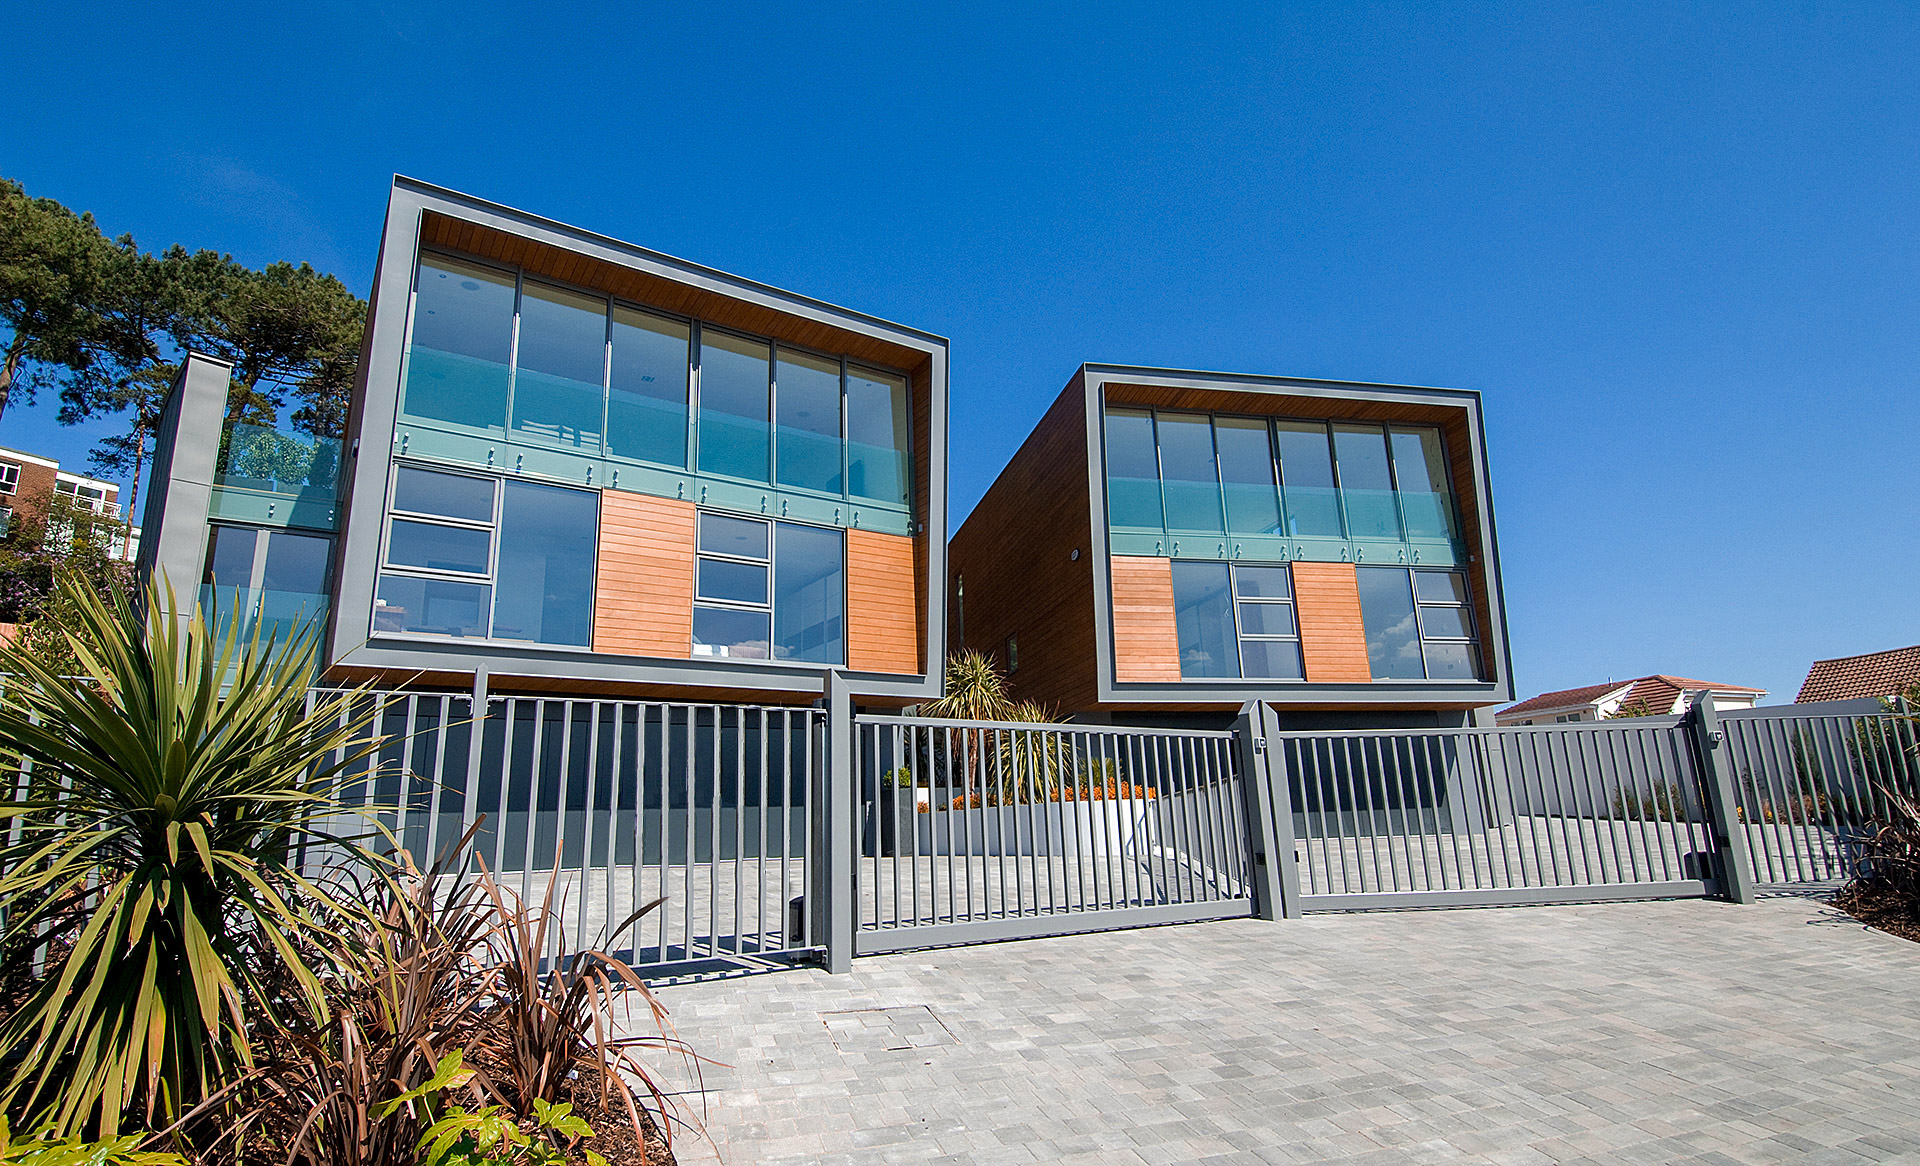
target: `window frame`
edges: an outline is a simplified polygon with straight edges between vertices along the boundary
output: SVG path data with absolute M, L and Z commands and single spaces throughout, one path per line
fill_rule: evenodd
M 22 467 L 22 463 L 15 463 L 8 461 L 0 461 L 0 496 L 13 496 L 17 494 Z
M 1167 516 L 1165 464 L 1161 448 L 1159 419 L 1162 414 L 1198 415 L 1208 418 L 1214 458 L 1214 480 L 1219 493 L 1223 528 L 1230 539 L 1233 535 L 1226 491 L 1227 485 L 1219 460 L 1219 442 L 1215 422 L 1220 418 L 1264 422 L 1277 502 L 1284 528 L 1289 513 L 1286 501 L 1288 485 L 1284 459 L 1280 454 L 1277 424 L 1282 422 L 1320 427 L 1325 441 L 1342 532 L 1338 537 L 1347 541 L 1368 541 L 1355 535 L 1349 514 L 1334 427 L 1339 426 L 1380 431 L 1399 534 L 1391 541 L 1412 542 L 1406 517 L 1400 466 L 1393 447 L 1393 431 L 1423 430 L 1435 434 L 1443 467 L 1452 465 L 1445 427 L 1424 422 L 1387 420 L 1378 422 L 1326 417 L 1307 417 L 1227 411 L 1161 408 L 1157 406 L 1103 402 L 1100 428 L 1103 483 L 1113 476 L 1107 446 L 1107 416 L 1115 411 L 1146 416 L 1152 429 L 1156 472 L 1161 498 L 1162 530 L 1175 531 Z M 1458 492 L 1449 479 L 1447 518 L 1454 538 L 1459 536 Z M 1282 534 L 1276 537 L 1328 538 L 1337 536 Z M 1111 502 L 1106 521 L 1112 528 Z
M 412 349 L 420 262 L 434 256 L 485 267 L 514 278 L 514 301 L 508 357 L 508 381 L 501 441 L 537 448 L 556 448 L 535 435 L 516 439 L 514 401 L 520 369 L 520 331 L 525 287 L 528 281 L 606 302 L 598 452 L 580 449 L 579 456 L 664 469 L 826 499 L 839 498 L 848 506 L 869 505 L 912 511 L 916 484 L 916 419 L 912 372 L 865 360 L 643 304 L 605 291 L 440 246 L 421 246 L 416 253 L 408 300 L 406 334 L 399 379 L 403 398 L 395 424 L 437 425 L 433 418 L 412 418 L 403 407 Z M 613 353 L 613 315 L 616 307 L 684 325 L 689 329 L 684 463 L 678 465 L 607 452 Z M 765 482 L 699 469 L 702 349 L 707 329 L 769 346 L 768 379 L 768 477 Z M 838 364 L 840 380 L 840 422 L 839 427 L 841 492 L 836 494 L 779 483 L 778 365 L 780 348 Z M 907 440 L 905 496 L 898 502 L 851 493 L 847 377 L 855 367 L 903 382 Z
M 373 577 L 373 595 L 370 603 L 369 636 L 438 642 L 481 643 L 549 651 L 591 651 L 597 612 L 598 558 L 598 530 L 592 552 L 594 567 L 587 597 L 588 643 L 584 645 L 495 636 L 494 629 L 499 598 L 500 537 L 507 484 L 524 479 L 528 484 L 555 489 L 567 489 L 594 497 L 596 508 L 601 507 L 601 489 L 587 489 L 543 480 L 480 472 L 468 468 L 398 456 L 390 462 L 380 545 Z M 452 636 L 428 632 L 379 630 L 379 582 L 388 576 L 486 586 L 484 633 L 473 636 Z M 391 563 L 392 549 L 392 525 L 395 520 L 488 532 L 488 564 L 486 574 Z M 406 468 L 487 482 L 492 486 L 491 518 L 485 520 L 461 518 L 427 512 L 395 509 L 398 474 Z
M 1481 640 L 1475 611 L 1471 576 L 1461 569 L 1410 567 L 1416 622 L 1416 630 L 1420 641 L 1423 667 L 1429 682 L 1452 683 L 1478 680 L 1485 663 L 1480 650 Z M 1469 649 L 1469 658 L 1473 665 L 1474 676 L 1463 678 L 1435 678 L 1429 658 L 1428 644 L 1465 644 Z M 1422 598 L 1418 578 L 1423 574 L 1458 576 L 1464 584 L 1464 599 L 1430 601 Z M 1428 634 L 1426 612 L 1427 608 L 1457 610 L 1468 633 L 1465 637 Z
M 723 661 L 751 665 L 820 668 L 847 668 L 851 594 L 845 582 L 847 559 L 845 528 L 827 524 L 796 521 L 765 515 L 751 515 L 715 508 L 701 507 L 696 509 L 693 573 L 694 582 L 689 613 L 705 608 L 763 613 L 767 616 L 768 638 L 768 655 L 761 658 L 698 653 L 698 644 L 689 643 L 690 659 Z M 778 658 L 775 653 L 778 552 L 777 528 L 782 525 L 828 531 L 839 535 L 841 540 L 841 657 L 839 663 Z M 702 559 L 765 566 L 767 581 L 767 600 L 763 603 L 702 598 L 699 592 L 699 564 Z M 707 515 L 738 521 L 758 523 L 766 528 L 767 550 L 765 558 L 700 550 L 699 521 Z

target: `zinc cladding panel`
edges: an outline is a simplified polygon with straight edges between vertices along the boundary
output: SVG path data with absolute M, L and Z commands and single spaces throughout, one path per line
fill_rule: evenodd
M 695 559 L 695 508 L 693 503 L 618 491 L 603 491 L 602 497 L 593 647 L 596 652 L 684 659 L 691 656 L 691 630 Z
M 848 666 L 855 671 L 916 675 L 922 673 L 915 539 L 861 530 L 847 530 L 847 560 Z
M 1355 567 L 1351 564 L 1294 562 L 1292 572 L 1305 675 L 1307 682 L 1369 682 L 1371 677 Z
M 1154 557 L 1113 556 L 1110 565 L 1112 589 L 1112 624 L 1116 682 L 1176 682 L 1181 679 L 1179 648 L 1171 574 L 1171 559 Z

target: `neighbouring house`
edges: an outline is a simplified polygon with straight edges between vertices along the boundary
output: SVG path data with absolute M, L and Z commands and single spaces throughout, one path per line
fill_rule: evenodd
M 1721 710 L 1752 708 L 1767 694 L 1764 689 L 1656 674 L 1649 676 L 1541 694 L 1499 711 L 1495 718 L 1497 725 L 1506 726 L 1600 721 L 1640 709 L 1646 710 L 1643 715 L 1678 715 L 1687 712 L 1701 693 L 1711 693 L 1714 707 Z
M 1814 662 L 1796 697 L 1796 704 L 1865 698 L 1890 698 L 1905 693 L 1920 683 L 1920 645 Z
M 1266 701 L 1289 728 L 1457 726 L 1513 696 L 1479 394 L 1468 391 L 1089 364 L 1077 372 L 961 527 L 949 553 L 953 644 L 991 653 L 1007 672 L 1016 695 L 1088 721 L 1148 725 L 1220 725 L 1249 700 Z
M 328 678 L 421 686 L 797 704 L 819 699 L 828 670 L 839 670 L 864 706 L 902 706 L 938 695 L 944 614 L 948 342 L 943 338 L 418 181 L 393 180 L 359 374 L 342 438 L 224 422 L 226 366 L 193 356 L 168 407 L 147 526 L 160 532 L 144 565 L 191 584 L 223 619 L 291 621 L 323 612 L 329 624 L 323 662 Z
M 135 526 L 130 532 L 121 527 L 123 517 L 119 499 L 120 487 L 114 483 L 63 470 L 57 460 L 7 448 L 0 448 L 0 537 L 4 537 L 16 521 L 43 514 L 56 498 L 64 499 L 75 516 L 90 513 L 112 521 L 114 536 L 103 547 L 115 559 L 134 557 L 129 552 L 136 553 L 141 529 Z M 63 532 L 65 538 L 72 539 L 72 529 Z

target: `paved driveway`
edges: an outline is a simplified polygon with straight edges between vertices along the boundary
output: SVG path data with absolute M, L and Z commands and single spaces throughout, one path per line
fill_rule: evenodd
M 804 969 L 663 987 L 681 1036 L 732 1067 L 705 1070 L 710 1144 L 678 1139 L 680 1161 L 754 1166 L 873 1163 L 1278 1163 L 1322 1160 L 1552 1162 L 1920 1161 L 1920 945 L 1866 930 L 1808 898 L 1778 897 L 1747 908 L 1703 901 L 1323 916 L 1282 924 L 1243 920 L 865 958 L 844 978 Z

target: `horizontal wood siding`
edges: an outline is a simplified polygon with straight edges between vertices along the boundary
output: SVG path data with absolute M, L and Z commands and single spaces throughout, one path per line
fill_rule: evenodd
M 920 624 L 916 564 L 918 556 L 914 538 L 851 529 L 847 533 L 847 558 L 848 666 L 855 671 L 916 675 L 922 672 Z
M 1084 381 L 1077 372 L 954 536 L 949 549 L 948 624 L 955 646 L 987 652 L 1006 666 L 1006 639 L 1017 636 L 1020 668 L 1008 676 L 1014 696 L 1074 714 L 1097 706 L 1096 667 L 1101 665 L 1095 645 L 1092 535 L 1086 481 L 1088 471 Z M 957 609 L 952 588 L 964 582 L 964 604 Z
M 1296 562 L 1291 566 L 1305 673 L 1308 682 L 1369 682 L 1371 678 L 1355 568 L 1350 564 Z
M 925 359 L 924 353 L 878 338 L 744 301 L 715 292 L 429 210 L 422 215 L 422 239 L 425 244 L 523 268 L 534 274 L 600 291 L 631 302 L 786 341 L 910 372 Z
M 1179 682 L 1181 676 L 1170 559 L 1165 558 L 1116 556 L 1111 559 L 1113 636 L 1117 682 Z
M 693 503 L 618 491 L 604 491 L 601 496 L 601 518 L 593 645 L 596 652 L 685 659 L 690 657 L 695 554 L 695 508 Z

